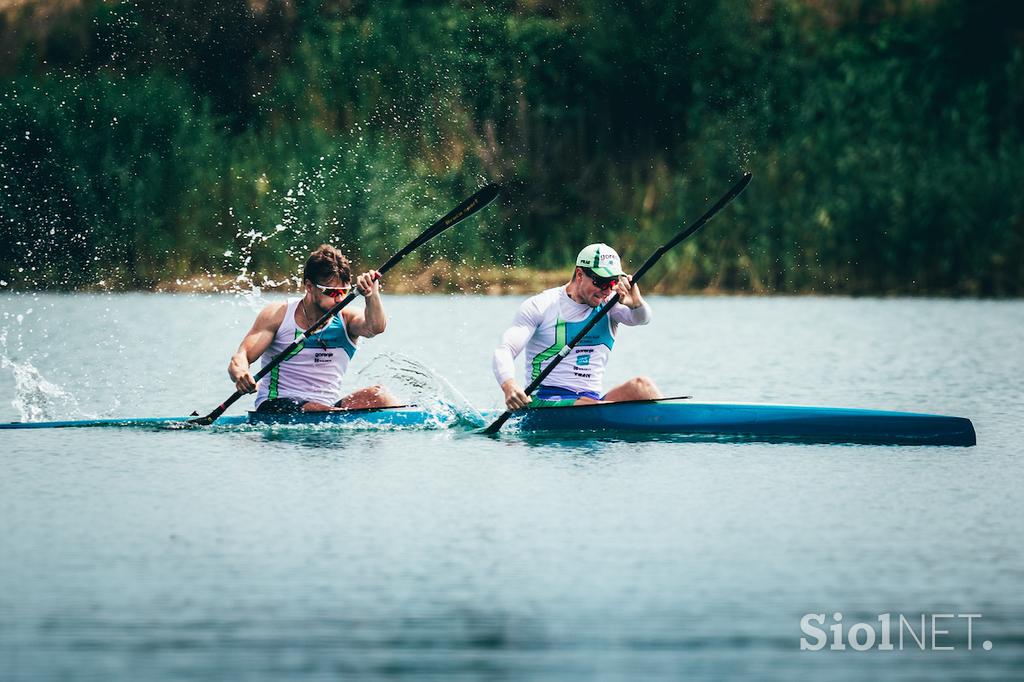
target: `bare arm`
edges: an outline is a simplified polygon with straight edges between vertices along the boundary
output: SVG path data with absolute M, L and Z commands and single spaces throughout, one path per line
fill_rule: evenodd
M 231 358 L 228 369 L 228 374 L 238 390 L 248 393 L 256 391 L 256 383 L 250 371 L 250 365 L 268 349 L 276 333 L 284 319 L 287 303 L 282 302 L 268 305 L 259 313 L 252 327 L 243 339 L 237 351 Z
M 365 299 L 365 308 L 361 311 L 348 311 L 348 309 L 342 311 L 350 338 L 354 340 L 358 337 L 370 338 L 384 332 L 387 325 L 387 319 L 381 299 L 379 280 L 380 274 L 376 271 L 372 270 L 358 276 L 355 285 Z

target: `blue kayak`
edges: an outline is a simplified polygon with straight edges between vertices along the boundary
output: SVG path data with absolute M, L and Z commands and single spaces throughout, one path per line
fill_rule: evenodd
M 594 434 L 641 437 L 645 434 L 664 434 L 731 440 L 756 440 L 831 443 L 861 443 L 907 445 L 945 445 L 970 446 L 976 443 L 975 431 L 969 418 L 864 409 L 762 404 L 695 402 L 686 399 L 670 398 L 653 401 L 642 401 L 524 410 L 514 416 L 506 426 L 506 431 L 527 434 L 562 436 Z M 216 422 L 217 426 L 293 424 L 300 425 L 335 425 L 353 428 L 450 428 L 465 424 L 450 413 L 431 411 L 411 406 L 397 408 L 283 415 L 250 412 L 246 415 L 223 417 Z M 0 423 L 0 429 L 111 426 L 185 427 L 190 416 L 141 419 L 110 419 L 52 422 Z M 488 422 L 500 414 L 492 411 L 482 414 Z
M 865 443 L 905 445 L 948 445 L 971 446 L 976 444 L 975 430 L 969 418 L 864 409 L 787 405 L 720 403 L 667 399 L 659 401 L 643 401 L 528 410 L 509 423 L 527 432 L 627 432 L 707 436 L 730 439 L 789 440 L 831 443 Z

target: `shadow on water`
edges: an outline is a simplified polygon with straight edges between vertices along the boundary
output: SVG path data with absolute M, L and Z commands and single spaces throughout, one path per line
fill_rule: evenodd
M 258 429 L 254 428 L 250 435 L 254 439 L 267 444 L 276 444 L 337 451 L 357 448 L 363 450 L 375 448 L 385 441 L 389 434 L 396 433 L 396 429 L 310 428 L 309 427 L 296 426 L 292 427 L 275 427 Z
M 790 445 L 795 443 L 793 438 L 770 439 L 744 436 L 705 434 L 684 434 L 623 432 L 614 434 L 594 432 L 563 431 L 542 433 L 520 432 L 510 432 L 508 435 L 533 448 L 570 448 L 574 450 L 589 447 L 596 448 L 616 444 L 769 444 Z M 812 441 L 801 441 L 802 445 L 825 445 Z
M 829 439 L 824 437 L 802 436 L 691 433 L 595 432 L 566 430 L 541 432 L 509 431 L 506 435 L 514 438 L 531 447 L 569 447 L 575 449 L 589 445 L 594 447 L 611 444 L 694 444 L 802 446 L 811 450 L 821 451 L 827 448 L 864 449 L 888 446 L 914 450 L 922 448 L 944 452 L 961 452 L 963 448 L 929 444 L 897 443 L 886 440 L 847 437 L 842 440 Z

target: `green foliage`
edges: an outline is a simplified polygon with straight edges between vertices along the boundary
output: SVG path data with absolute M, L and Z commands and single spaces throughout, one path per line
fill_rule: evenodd
M 711 287 L 745 291 L 1020 295 L 1024 286 L 1024 135 L 1024 10 L 1015 3 L 905 0 L 899 3 L 712 0 L 430 2 L 337 0 L 316 2 L 127 3 L 90 0 L 45 22 L 25 8 L 0 20 L 0 44 L 14 46 L 0 76 L 0 280 L 19 287 L 110 285 L 144 287 L 202 272 L 240 274 L 254 282 L 294 274 L 309 248 L 328 240 L 373 263 L 391 252 L 487 179 L 506 186 L 501 208 L 474 228 L 456 230 L 414 259 L 563 269 L 584 242 L 600 239 L 615 244 L 634 265 L 703 209 L 746 168 L 756 177 L 747 194 L 700 236 L 668 255 L 650 277 L 666 290 Z

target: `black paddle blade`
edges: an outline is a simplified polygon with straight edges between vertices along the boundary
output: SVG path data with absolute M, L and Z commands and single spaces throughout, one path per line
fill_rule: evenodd
M 420 246 L 431 240 L 451 227 L 468 218 L 492 202 L 497 196 L 500 190 L 499 185 L 491 183 L 483 187 L 451 211 L 425 230 L 405 247 L 396 253 L 377 270 L 383 274 L 399 262 L 407 255 Z
M 492 202 L 497 196 L 500 190 L 500 185 L 492 183 L 483 187 L 470 197 L 435 223 L 434 228 L 438 228 L 443 231 L 469 217 Z
M 495 435 L 502 427 L 512 415 L 512 411 L 506 411 L 496 419 L 488 426 L 479 432 L 484 435 Z
M 227 406 L 223 404 L 209 414 L 204 416 L 198 416 L 195 418 L 187 420 L 187 424 L 199 426 L 209 426 L 221 416 L 225 410 Z

